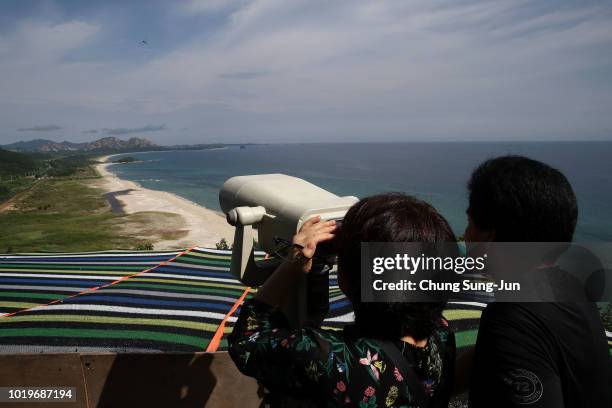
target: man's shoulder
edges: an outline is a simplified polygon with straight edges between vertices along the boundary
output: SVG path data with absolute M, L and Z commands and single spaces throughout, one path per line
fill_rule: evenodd
M 550 304 L 540 303 L 525 303 L 497 302 L 488 305 L 482 315 L 480 322 L 480 330 L 489 333 L 495 333 L 509 338 L 513 338 L 519 336 L 531 337 L 537 334 L 538 337 L 545 337 L 556 331 L 555 327 L 560 326 L 566 317 L 566 313 L 563 309 L 559 309 Z
M 599 334 L 603 336 L 604 331 L 596 305 L 587 302 L 577 303 L 495 303 L 488 305 L 482 315 L 480 327 L 487 331 L 510 333 L 524 333 L 531 337 L 535 333 L 544 334 L 548 337 L 555 337 L 557 341 L 575 341 L 580 338 L 586 333 Z
M 519 319 L 536 315 L 542 312 L 540 307 L 535 304 L 508 302 L 495 302 L 488 305 L 483 312 L 481 320 L 496 319 L 504 318 L 505 319 Z
M 516 302 L 496 302 L 488 305 L 483 313 L 483 318 L 499 317 L 514 318 L 534 317 L 546 319 L 564 319 L 569 315 L 589 316 L 596 310 L 591 303 L 585 302 L 581 303 L 575 302 L 556 303 L 548 302 L 526 302 L 522 303 Z

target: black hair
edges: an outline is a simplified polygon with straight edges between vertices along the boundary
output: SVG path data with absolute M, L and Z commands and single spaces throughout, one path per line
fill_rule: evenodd
M 568 180 L 561 172 L 541 162 L 520 156 L 503 156 L 485 161 L 474 170 L 468 183 L 469 199 L 468 214 L 476 227 L 495 231 L 495 241 L 504 242 L 571 242 L 576 225 L 578 213 L 576 197 Z
M 455 236 L 446 220 L 428 203 L 401 193 L 388 193 L 364 198 L 349 209 L 338 232 L 338 277 L 347 283 L 346 293 L 353 305 L 357 329 L 365 336 L 384 338 L 398 338 L 409 335 L 417 339 L 428 339 L 435 329 L 442 315 L 446 302 L 421 302 L 407 303 L 361 302 L 361 287 L 360 246 L 361 242 L 416 242 L 433 243 L 456 242 Z

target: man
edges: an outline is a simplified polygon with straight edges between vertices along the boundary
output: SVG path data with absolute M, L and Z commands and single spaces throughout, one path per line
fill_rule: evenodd
M 470 390 L 470 406 L 474 408 L 507 407 L 611 407 L 609 375 L 609 354 L 603 326 L 595 303 L 584 302 L 535 303 L 492 303 L 483 312 L 475 349 Z M 557 170 L 543 163 L 519 156 L 506 156 L 486 161 L 474 171 L 468 184 L 469 195 L 468 226 L 465 232 L 465 240 L 469 242 L 571 242 L 576 224 L 578 211 L 575 195 L 567 179 Z

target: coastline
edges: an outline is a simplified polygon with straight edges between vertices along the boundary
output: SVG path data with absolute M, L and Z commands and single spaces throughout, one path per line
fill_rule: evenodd
M 184 236 L 176 239 L 170 239 L 159 241 L 152 241 L 156 249 L 170 249 L 185 248 L 193 246 L 213 247 L 224 237 L 230 245 L 233 240 L 234 229 L 227 223 L 223 214 L 201 206 L 187 199 L 169 192 L 152 190 L 142 187 L 138 183 L 121 179 L 107 168 L 112 164 L 105 162 L 115 154 L 96 158 L 103 163 L 93 165 L 97 172 L 102 176 L 102 180 L 96 185 L 104 190 L 106 194 L 114 194 L 115 199 L 120 201 L 123 213 L 132 214 L 144 212 L 159 212 L 177 214 L 182 219 L 182 225 L 177 225 L 177 228 L 185 232 Z

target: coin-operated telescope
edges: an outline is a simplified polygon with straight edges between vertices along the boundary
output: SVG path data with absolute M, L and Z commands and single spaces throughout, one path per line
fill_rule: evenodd
M 261 175 L 238 176 L 231 178 L 225 182 L 221 189 L 219 198 L 221 207 L 226 214 L 228 223 L 236 227 L 234 239 L 231 267 L 231 273 L 244 283 L 253 286 L 259 286 L 268 276 L 257 270 L 257 265 L 249 261 L 254 259 L 253 249 L 256 227 L 259 247 L 272 256 L 278 245 L 278 238 L 289 241 L 298 232 L 304 222 L 314 216 L 321 216 L 322 220 L 342 220 L 346 212 L 358 199 L 352 196 L 340 197 L 302 179 L 282 174 L 265 174 Z
M 281 261 L 275 255 L 280 241 L 290 241 L 299 230 L 303 223 L 314 216 L 321 216 L 322 220 L 342 220 L 346 212 L 358 199 L 352 196 L 340 197 L 302 179 L 282 174 L 265 174 L 233 177 L 226 181 L 222 187 L 219 195 L 220 205 L 226 216 L 229 224 L 235 226 L 235 231 L 231 263 L 231 273 L 248 286 L 260 286 Z M 257 232 L 258 246 L 272 257 L 268 261 L 256 261 L 254 255 L 255 228 Z M 319 272 L 314 270 L 308 275 Z

